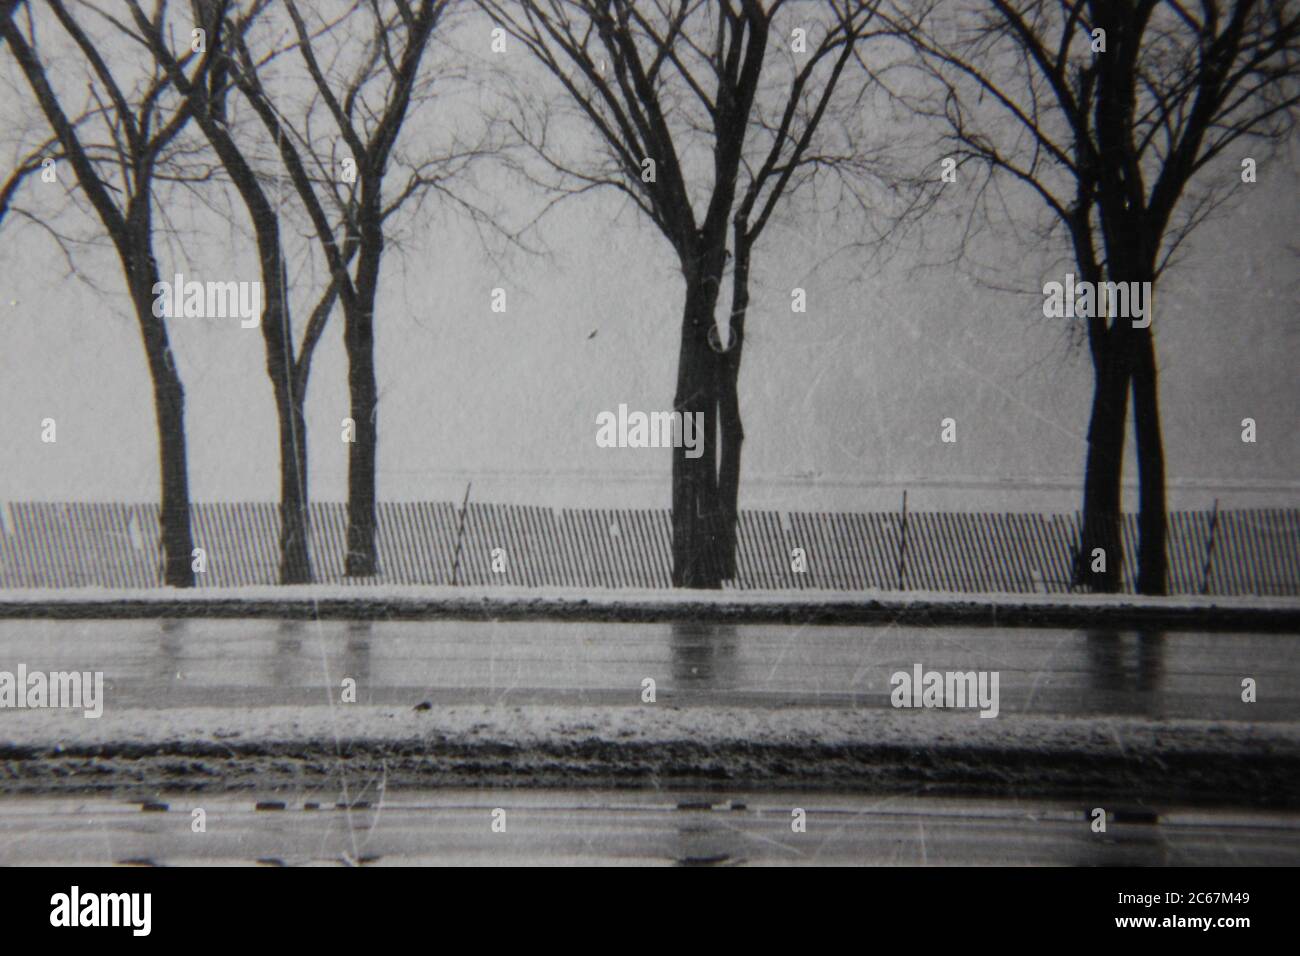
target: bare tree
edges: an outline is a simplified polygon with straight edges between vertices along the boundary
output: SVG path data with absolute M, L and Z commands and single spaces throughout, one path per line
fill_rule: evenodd
M 306 583 L 313 580 L 310 561 L 306 431 L 302 392 L 311 353 L 333 301 L 324 297 L 308 325 L 301 354 L 295 347 L 289 303 L 287 270 L 279 209 L 269 196 L 254 163 L 252 145 L 237 138 L 217 104 L 228 95 L 225 87 L 212 87 L 210 64 L 221 58 L 226 75 L 231 71 L 231 49 L 266 7 L 264 0 L 256 0 L 241 11 L 228 0 L 201 5 L 203 14 L 211 18 L 203 26 L 206 51 L 196 67 L 186 70 L 196 57 L 191 48 L 178 58 L 168 47 L 161 11 L 148 18 L 137 0 L 127 1 L 140 40 L 147 46 L 182 96 L 245 206 L 254 229 L 263 293 L 261 328 L 278 421 L 280 453 L 280 583 Z
M 557 80 L 603 149 L 594 153 L 563 149 L 546 136 L 545 126 L 520 129 L 536 153 L 577 192 L 605 186 L 620 190 L 660 230 L 676 252 L 686 286 L 674 407 L 679 413 L 704 415 L 703 452 L 694 459 L 678 448 L 673 459 L 673 584 L 711 589 L 735 573 L 735 535 L 743 431 L 737 388 L 743 346 L 752 250 L 774 212 L 799 186 L 825 174 L 851 179 L 861 161 L 851 142 L 825 133 L 847 74 L 864 83 L 868 74 L 853 67 L 855 55 L 872 31 L 876 3 L 847 0 L 804 2 L 745 0 L 659 0 L 648 5 L 616 0 L 480 0 L 480 5 Z M 720 290 L 729 259 L 734 262 L 729 342 L 715 332 Z
M 330 277 L 329 295 L 337 297 L 342 307 L 354 439 L 349 445 L 347 551 L 345 569 L 349 576 L 370 576 L 378 573 L 376 538 L 376 464 L 378 433 L 378 394 L 374 350 L 375 308 L 388 219 L 425 190 L 436 190 L 459 201 L 445 183 L 480 152 L 472 147 L 404 166 L 404 180 L 385 198 L 385 177 L 394 170 L 394 152 L 413 100 L 428 99 L 427 91 L 416 96 L 422 59 L 448 3 L 444 0 L 355 5 L 333 20 L 311 12 L 311 24 L 293 0 L 285 5 L 313 97 L 305 106 L 279 101 L 259 79 L 257 58 L 241 40 L 235 80 L 273 139 L 322 250 Z M 339 157 L 337 147 L 341 139 L 348 155 Z M 322 126 L 317 108 L 328 114 Z
M 154 193 L 165 154 L 192 117 L 187 103 L 176 96 L 169 77 L 154 64 L 146 65 L 144 82 L 128 85 L 108 63 L 84 22 L 94 12 L 81 7 L 75 16 L 61 0 L 50 0 L 48 7 L 54 22 L 41 25 L 61 29 L 71 40 L 89 70 L 90 107 L 85 111 L 67 109 L 37 51 L 35 19 L 29 16 L 25 31 L 12 16 L 17 5 L 9 2 L 0 11 L 0 32 L 24 75 L 61 151 L 76 173 L 79 186 L 106 231 L 121 264 L 136 317 L 152 382 L 159 446 L 161 485 L 161 528 L 164 584 L 177 587 L 193 586 L 192 549 L 183 390 L 169 341 L 165 317 L 154 315 L 155 287 L 160 277 L 154 250 Z M 52 155 L 42 148 L 8 178 L 3 205 L 5 212 L 22 177 L 40 167 L 41 158 Z M 205 57 L 197 66 L 199 76 L 206 72 L 210 61 Z
M 1300 94 L 1300 8 L 1287 0 L 1038 0 L 972 0 L 959 4 L 898 5 L 892 16 L 918 49 L 928 76 L 939 82 L 940 96 L 917 107 L 942 125 L 948 155 L 1029 188 L 1068 237 L 1081 281 L 1156 284 L 1190 234 L 1234 193 L 1244 177 L 1234 147 L 1276 144 L 1291 131 Z M 1121 473 L 1129 394 L 1133 399 L 1140 485 L 1138 591 L 1161 595 L 1166 589 L 1166 499 L 1154 325 L 1094 309 L 1086 326 L 1094 376 L 1076 580 L 1098 590 L 1117 591 L 1121 578 Z

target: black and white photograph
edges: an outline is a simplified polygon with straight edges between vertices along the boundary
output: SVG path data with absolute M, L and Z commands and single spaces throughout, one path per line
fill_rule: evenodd
M 260 894 L 382 892 L 381 873 L 326 877 L 323 868 L 873 866 L 872 892 L 971 866 L 1022 888 L 1092 871 L 1089 920 L 1104 935 L 1171 927 L 1226 940 L 1267 924 L 1250 880 L 1300 863 L 1300 383 L 1300 132 L 1299 0 L 0 0 L 0 867 L 41 869 L 37 909 L 15 908 L 4 925 L 163 938 L 181 916 L 159 893 L 205 887 L 214 868 L 243 867 Z

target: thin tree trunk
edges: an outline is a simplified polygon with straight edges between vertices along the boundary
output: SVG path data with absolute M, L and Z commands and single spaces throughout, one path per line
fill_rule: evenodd
M 1149 595 L 1164 595 L 1167 587 L 1167 512 L 1164 456 L 1158 394 L 1154 339 L 1150 328 L 1134 330 L 1132 345 L 1134 352 L 1132 387 L 1140 489 L 1139 530 L 1140 534 L 1137 575 L 1137 592 Z
M 280 497 L 280 584 L 310 584 L 313 578 L 309 550 L 310 523 L 308 511 L 307 434 L 303 408 L 305 396 L 297 391 L 297 379 L 287 294 L 287 279 L 275 213 L 255 199 L 250 205 L 258 235 L 260 264 L 266 296 L 261 323 L 268 376 L 271 381 L 279 431 L 281 492 Z
M 165 320 L 153 314 L 153 288 L 158 279 L 153 252 L 147 207 L 134 206 L 127 226 L 131 252 L 125 265 L 152 384 L 158 440 L 161 490 L 160 503 L 160 533 L 163 564 L 162 577 L 164 585 L 174 587 L 194 587 L 193 546 L 188 479 L 187 448 L 184 419 L 184 391 L 170 346 Z
M 193 544 L 188 483 L 183 388 L 174 366 L 170 348 L 164 345 L 163 355 L 157 363 L 151 356 L 149 363 L 152 377 L 159 444 L 161 491 L 160 529 L 163 558 L 163 581 L 165 585 L 175 587 L 191 587 L 195 584 L 192 563 Z
M 377 407 L 378 393 L 374 351 L 374 312 L 383 242 L 382 227 L 377 223 L 378 209 L 374 226 L 365 226 L 357 274 L 355 307 L 345 310 L 344 338 L 347 357 L 351 414 L 355 427 L 354 441 L 349 444 L 347 549 L 345 573 L 350 576 L 372 576 L 379 573 L 376 536 Z
M 722 579 L 733 579 L 737 576 L 736 548 L 738 528 L 738 499 L 742 451 L 744 436 L 737 387 L 737 372 L 728 367 L 723 371 L 718 409 L 720 440 L 718 478 L 718 500 L 717 559 Z M 731 360 L 724 358 L 729 367 Z
M 285 584 L 311 583 L 313 575 L 310 562 L 309 543 L 310 520 L 309 513 L 306 432 L 302 397 L 277 387 L 275 391 L 279 426 L 281 470 L 280 516 L 281 524 L 280 547 L 280 583 Z
M 1080 546 L 1076 557 L 1075 582 L 1100 592 L 1115 592 L 1120 589 L 1123 557 L 1121 531 L 1122 507 L 1122 471 L 1127 412 L 1127 398 L 1130 381 L 1122 331 L 1119 336 L 1109 333 L 1099 355 L 1088 434 Z M 1102 564 L 1105 570 L 1092 570 Z
M 672 488 L 673 560 L 672 578 L 674 586 L 692 588 L 719 588 L 723 577 L 718 557 L 718 498 L 716 432 L 719 368 L 718 357 L 708 342 L 708 330 L 712 323 L 718 295 L 716 273 L 700 269 L 690 271 L 683 319 L 674 409 L 683 415 L 683 434 L 687 415 L 703 414 L 703 434 L 697 436 L 702 450 L 695 458 L 688 457 L 685 442 L 673 452 Z

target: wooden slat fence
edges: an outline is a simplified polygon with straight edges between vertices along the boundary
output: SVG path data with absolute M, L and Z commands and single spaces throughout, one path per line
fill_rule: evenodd
M 905 549 L 902 514 L 744 511 L 738 525 L 737 579 L 727 586 L 742 589 L 898 589 L 973 592 L 1069 592 L 1072 551 L 1078 535 L 1078 514 L 908 512 Z M 667 510 L 563 509 L 470 502 L 462 530 L 458 502 L 382 503 L 378 510 L 379 576 L 369 581 L 420 584 L 665 588 L 670 587 L 671 523 Z M 0 510 L 0 588 L 65 587 L 149 587 L 159 583 L 158 506 L 146 504 L 17 502 Z M 1300 595 L 1300 509 L 1219 510 L 1212 529 L 1210 512 L 1174 512 L 1169 515 L 1169 584 L 1171 593 Z M 204 549 L 208 566 L 199 586 L 275 584 L 278 564 L 278 509 L 272 502 L 193 504 L 194 545 Z M 367 583 L 343 577 L 347 519 L 343 503 L 312 504 L 312 561 L 317 581 Z M 1123 524 L 1125 589 L 1133 590 L 1137 516 L 1127 514 Z M 796 549 L 803 549 L 807 572 L 793 570 Z

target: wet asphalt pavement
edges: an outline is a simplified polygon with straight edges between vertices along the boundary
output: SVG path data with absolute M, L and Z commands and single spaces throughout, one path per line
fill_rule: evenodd
M 662 703 L 761 711 L 785 708 L 888 708 L 891 674 L 900 670 L 997 670 L 1001 676 L 1001 714 L 1174 718 L 1261 724 L 1300 722 L 1300 668 L 1290 635 L 918 627 L 455 622 L 89 621 L 0 620 L 0 669 L 104 671 L 106 711 L 330 705 L 345 678 L 355 679 L 358 704 L 637 707 L 645 677 L 654 678 Z M 350 779 L 347 792 L 159 794 L 154 802 L 109 796 L 0 796 L 0 863 L 337 865 L 410 863 L 915 864 L 1219 865 L 1300 863 L 1300 814 L 1169 806 L 1113 807 L 1106 833 L 1094 833 L 1083 806 L 1055 802 L 859 794 L 489 789 L 385 790 L 382 777 Z M 1242 679 L 1254 679 L 1259 702 L 1241 701 Z M 794 809 L 806 811 L 806 830 L 791 829 Z M 203 832 L 197 832 L 195 808 L 203 809 Z
M 1263 722 L 1300 722 L 1300 663 L 1293 637 L 1279 634 L 1091 631 L 959 627 L 630 624 L 519 622 L 456 622 L 94 621 L 0 620 L 0 669 L 103 671 L 109 708 L 326 706 L 344 678 L 356 680 L 358 704 L 639 705 L 643 679 L 654 678 L 660 700 L 682 706 L 790 707 L 889 707 L 890 675 L 920 663 L 927 670 L 997 670 L 1003 714 L 1121 715 Z M 1249 705 L 1240 699 L 1243 678 L 1254 679 L 1259 700 Z

